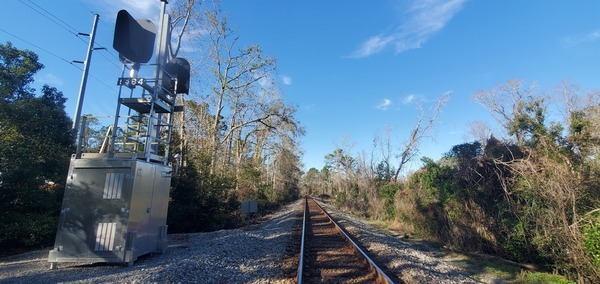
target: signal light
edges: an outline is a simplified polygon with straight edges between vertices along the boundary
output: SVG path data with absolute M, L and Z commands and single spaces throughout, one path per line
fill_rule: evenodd
M 156 36 L 156 27 L 152 21 L 144 19 L 135 20 L 126 10 L 120 10 L 117 15 L 113 43 L 113 48 L 120 53 L 120 57 L 123 57 L 132 62 L 137 63 L 147 63 L 153 55 L 154 43 Z
M 164 70 L 162 82 L 163 87 L 174 94 L 186 93 L 185 94 L 189 93 L 190 69 L 190 65 L 188 61 L 183 58 L 178 57 L 173 60 L 169 62 L 165 65 Z

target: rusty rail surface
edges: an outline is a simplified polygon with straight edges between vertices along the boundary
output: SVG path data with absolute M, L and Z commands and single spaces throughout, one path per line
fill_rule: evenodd
M 342 282 L 363 283 L 394 283 L 383 271 L 331 217 L 313 198 L 306 198 L 304 213 L 301 246 L 297 276 L 297 283 L 338 283 Z

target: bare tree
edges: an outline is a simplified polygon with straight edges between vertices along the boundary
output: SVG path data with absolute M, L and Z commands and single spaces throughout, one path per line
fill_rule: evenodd
M 536 117 L 536 113 L 540 110 L 545 114 L 545 97 L 537 92 L 537 84 L 533 83 L 526 87 L 524 80 L 513 79 L 490 90 L 479 90 L 472 98 L 479 103 L 490 112 L 498 124 L 508 131 L 509 135 L 514 135 L 519 145 L 522 145 L 526 139 L 526 135 L 531 133 L 525 124 L 531 125 L 538 124 L 543 124 L 543 117 Z
M 582 111 L 591 110 L 596 106 L 600 105 L 600 90 L 594 90 L 583 93 L 580 86 L 565 79 L 554 91 L 550 98 L 557 103 L 562 111 L 564 117 L 567 125 L 571 125 L 571 114 L 578 111 Z M 588 113 L 594 118 L 593 111 Z
M 175 46 L 173 49 L 173 42 L 170 48 L 172 57 L 177 57 L 182 44 L 183 39 L 192 18 L 193 13 L 197 10 L 199 5 L 200 5 L 200 1 L 192 0 L 186 0 L 184 1 L 180 1 L 174 2 L 170 13 L 172 17 L 171 22 L 171 30 L 175 33 L 174 37 Z
M 482 150 L 485 146 L 491 134 L 492 134 L 491 129 L 488 123 L 484 121 L 474 121 L 470 123 L 465 139 L 471 139 L 473 138 L 480 142 L 482 146 Z
M 215 118 L 210 128 L 210 140 L 212 147 L 212 170 L 214 171 L 220 151 L 224 155 L 223 166 L 229 163 L 231 152 L 235 139 L 242 139 L 242 131 L 245 126 L 265 123 L 268 118 L 277 114 L 272 112 L 263 112 L 274 110 L 268 107 L 260 107 L 268 104 L 268 102 L 260 101 L 260 85 L 263 80 L 268 80 L 270 75 L 275 69 L 275 60 L 269 57 L 264 57 L 259 46 L 253 46 L 237 49 L 238 36 L 228 26 L 226 17 L 221 16 L 217 13 L 207 13 L 207 22 L 209 26 L 209 39 L 211 48 L 210 57 L 213 63 L 211 68 L 215 82 L 209 99 L 214 106 Z M 223 128 L 225 115 L 229 117 L 229 124 Z M 245 144 L 238 144 L 239 148 Z
M 422 103 L 418 102 L 417 106 L 420 110 L 420 114 L 417 118 L 417 121 L 408 138 L 401 149 L 401 153 L 396 157 L 399 158 L 399 164 L 394 175 L 394 180 L 397 181 L 400 173 L 408 162 L 418 154 L 419 150 L 419 146 L 423 139 L 427 138 L 430 133 L 433 129 L 439 115 L 450 98 L 451 93 L 446 93 L 440 97 L 433 108 L 428 112 L 424 111 Z
M 284 103 L 279 87 L 274 80 L 276 72 L 276 60 L 263 54 L 259 45 L 240 47 L 238 34 L 230 27 L 227 17 L 220 11 L 220 1 L 182 0 L 173 2 L 171 6 L 173 33 L 177 39 L 172 41 L 172 57 L 182 50 L 191 57 L 193 78 L 199 78 L 198 73 L 203 72 L 201 79 L 194 81 L 196 94 L 190 94 L 186 99 L 178 98 L 178 104 L 185 105 L 185 111 L 179 114 L 175 120 L 182 137 L 181 154 L 187 146 L 192 151 L 201 151 L 203 156 L 210 159 L 210 173 L 222 175 L 226 172 L 238 175 L 242 165 L 251 159 L 257 165 L 272 161 L 278 150 L 276 145 L 281 145 L 281 139 L 288 137 L 295 139 L 304 133 L 302 128 L 295 119 L 295 108 Z M 266 163 L 260 171 L 266 174 L 267 168 Z
M 383 137 L 376 136 L 374 139 L 374 147 L 379 148 L 379 152 L 384 173 L 384 178 L 391 178 L 392 176 L 393 167 L 391 159 L 392 153 L 392 145 L 390 136 L 392 132 L 392 126 L 385 126 L 385 136 Z

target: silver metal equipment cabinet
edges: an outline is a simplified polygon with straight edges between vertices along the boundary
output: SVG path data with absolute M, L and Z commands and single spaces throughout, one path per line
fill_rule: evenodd
M 106 134 L 101 136 L 86 123 L 87 119 L 92 117 L 91 124 L 98 117 L 81 116 L 81 125 L 77 130 L 76 152 L 71 159 L 54 247 L 49 253 L 48 260 L 51 269 L 55 269 L 60 262 L 103 262 L 132 264 L 141 255 L 156 252 L 164 252 L 167 247 L 167 216 L 172 168 L 169 162 L 173 124 L 176 113 L 182 111 L 183 105 L 177 105 L 177 96 L 189 92 L 190 64 L 184 58 L 171 58 L 168 46 L 170 42 L 170 17 L 166 12 L 167 0 L 161 0 L 161 11 L 159 29 L 157 33 L 154 24 L 148 20 L 135 20 L 123 9 L 117 15 L 114 47 L 120 54 L 120 58 L 124 65 L 123 72 L 117 82 L 119 89 L 116 110 L 113 123 L 105 128 Z M 146 64 L 152 55 L 155 32 L 157 38 L 156 45 L 155 64 Z M 129 70 L 129 76 L 125 76 L 125 70 Z M 177 167 L 181 161 L 175 158 Z M 141 47 L 140 42 L 147 44 Z
M 57 262 L 122 262 L 130 265 L 141 255 L 153 252 L 163 252 L 167 247 L 167 228 L 166 223 L 171 167 L 139 160 L 133 156 L 131 160 L 96 157 L 92 159 L 72 159 L 68 175 L 67 182 L 54 249 L 50 251 L 48 260 L 54 269 Z

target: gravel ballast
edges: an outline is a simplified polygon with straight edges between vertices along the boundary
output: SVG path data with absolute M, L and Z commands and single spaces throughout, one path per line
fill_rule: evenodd
M 0 283 L 293 283 L 294 279 L 290 272 L 297 264 L 290 249 L 293 237 L 297 235 L 297 227 L 301 221 L 302 199 L 265 218 L 261 224 L 242 228 L 204 233 L 169 235 L 169 247 L 165 253 L 142 256 L 130 267 L 118 264 L 59 263 L 57 270 L 50 270 L 47 258 L 49 249 L 36 251 L 0 259 Z M 346 230 L 355 235 L 364 248 L 370 251 L 381 265 L 387 266 L 396 278 L 408 283 L 478 283 L 457 269 L 395 237 L 381 233 L 362 220 L 343 213 L 329 206 L 325 206 Z
M 47 258 L 49 249 L 32 252 L 0 259 L 0 283 L 168 283 L 272 283 L 285 282 L 285 276 L 282 272 L 282 258 L 292 235 L 293 227 L 301 217 L 299 213 L 302 208 L 300 200 L 267 217 L 268 221 L 261 224 L 238 229 L 180 235 L 169 235 L 169 247 L 164 254 L 147 255 L 137 259 L 132 267 L 116 264 L 105 264 L 59 263 L 57 270 L 50 270 Z
M 320 203 L 336 221 L 341 226 L 355 238 L 360 244 L 378 264 L 387 268 L 385 273 L 392 273 L 393 277 L 407 283 L 479 283 L 479 281 L 475 280 L 456 268 L 429 254 L 429 252 L 421 250 L 397 237 L 387 235 L 376 229 L 363 220 L 352 216 L 340 211 L 325 203 L 321 202 Z

